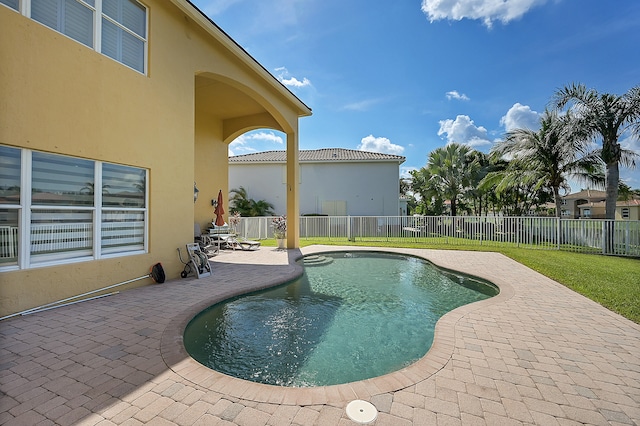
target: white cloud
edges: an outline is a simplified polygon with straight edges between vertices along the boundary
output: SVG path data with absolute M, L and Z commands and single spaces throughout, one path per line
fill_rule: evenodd
M 444 19 L 453 20 L 471 19 L 474 20 L 482 20 L 486 26 L 490 28 L 494 20 L 499 20 L 504 24 L 521 17 L 531 9 L 536 6 L 544 4 L 547 0 L 422 0 L 422 10 L 428 17 L 431 22 Z
M 358 111 L 365 111 L 367 110 L 374 105 L 380 103 L 381 99 L 367 99 L 369 100 L 364 100 L 359 102 L 355 102 L 350 104 L 348 104 L 342 107 L 341 110 Z
M 455 91 L 450 91 L 446 93 L 446 96 L 448 100 L 452 100 L 452 99 L 465 101 L 469 101 L 471 99 L 464 94 L 460 94 L 458 91 L 454 90 Z
M 361 142 L 356 149 L 363 151 L 367 151 L 390 154 L 395 155 L 400 155 L 404 152 L 404 147 L 392 143 L 389 139 L 382 137 L 374 137 L 373 135 L 369 135 L 369 136 L 362 138 Z
M 506 132 L 519 128 L 522 129 L 536 130 L 540 128 L 540 114 L 532 110 L 529 106 L 523 105 L 519 103 L 515 103 L 500 120 L 500 124 L 505 127 Z
M 301 80 L 295 77 L 291 76 L 288 70 L 284 67 L 280 67 L 273 70 L 277 73 L 276 78 L 283 84 L 288 87 L 300 88 L 304 87 L 311 86 L 310 80 L 305 77 Z
M 439 121 L 440 127 L 438 132 L 438 136 L 446 135 L 447 143 L 458 143 L 467 145 L 471 147 L 475 147 L 485 145 L 489 145 L 492 143 L 485 128 L 481 126 L 476 126 L 469 116 L 463 115 L 458 115 L 455 120 L 448 119 Z
M 400 169 L 400 177 L 403 178 L 410 178 L 411 176 L 410 172 L 412 171 L 419 170 L 419 168 L 412 166 L 404 166 L 406 167 L 401 166 Z
M 243 134 L 230 143 L 228 150 L 229 156 L 246 154 L 259 151 L 254 145 L 259 145 L 261 146 L 274 144 L 283 145 L 284 141 L 282 137 L 272 132 L 257 131 Z
M 301 81 L 294 77 L 292 77 L 288 79 L 283 79 L 279 80 L 286 86 L 289 86 L 298 88 L 308 86 L 312 84 L 310 82 L 306 77 Z

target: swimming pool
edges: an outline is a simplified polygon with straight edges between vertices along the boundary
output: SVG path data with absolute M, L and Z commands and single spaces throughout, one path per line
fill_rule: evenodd
M 214 305 L 195 316 L 185 329 L 184 344 L 189 354 L 201 364 L 231 376 L 262 383 L 285 386 L 318 386 L 345 383 L 377 376 L 401 369 L 424 356 L 431 346 L 435 324 L 442 315 L 459 306 L 488 298 L 498 293 L 497 287 L 479 279 L 443 271 L 425 260 L 411 256 L 376 252 L 330 252 L 303 261 L 306 272 L 297 280 L 275 288 L 243 296 Z

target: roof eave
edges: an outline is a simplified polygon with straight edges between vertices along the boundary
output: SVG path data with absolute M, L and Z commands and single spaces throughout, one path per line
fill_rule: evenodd
M 276 78 L 243 48 L 198 8 L 189 0 L 170 0 L 172 3 L 204 29 L 217 41 L 241 60 L 245 64 L 259 75 L 269 84 L 294 104 L 295 104 L 298 110 L 298 116 L 303 117 L 312 115 L 312 110 Z

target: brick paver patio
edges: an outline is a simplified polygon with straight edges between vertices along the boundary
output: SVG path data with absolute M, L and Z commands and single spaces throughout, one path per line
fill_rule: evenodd
M 0 424 L 9 425 L 141 425 L 354 425 L 345 412 L 346 404 L 355 398 L 371 402 L 379 412 L 374 425 L 620 425 L 640 424 L 640 326 L 497 253 L 397 249 L 393 251 L 421 256 L 441 266 L 480 276 L 497 284 L 502 290 L 497 297 L 460 308 L 444 316 L 437 325 L 434 346 L 424 358 L 404 370 L 377 378 L 345 385 L 299 389 L 282 388 L 251 383 L 221 375 L 198 364 L 184 353 L 181 330 L 192 315 L 214 302 L 241 293 L 287 281 L 300 272 L 293 260 L 303 254 L 339 248 L 316 246 L 282 252 L 267 246 L 253 252 L 224 252 L 213 258 L 213 278 L 177 280 L 122 292 L 117 295 L 0 322 Z

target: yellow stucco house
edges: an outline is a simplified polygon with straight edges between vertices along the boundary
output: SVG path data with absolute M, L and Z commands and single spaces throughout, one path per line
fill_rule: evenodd
M 262 127 L 285 132 L 287 141 L 287 182 L 298 182 L 298 118 L 311 115 L 310 109 L 187 0 L 0 0 L 0 256 L 0 316 L 149 274 L 150 266 L 161 261 L 168 279 L 178 277 L 182 267 L 175 250 L 193 240 L 193 221 L 205 228 L 213 216 L 211 202 L 221 188 L 227 204 L 228 172 L 228 144 L 242 133 Z M 287 185 L 288 247 L 297 247 L 298 187 Z M 150 279 L 136 281 L 130 285 L 152 284 Z M 194 204 L 194 181 L 200 193 Z

